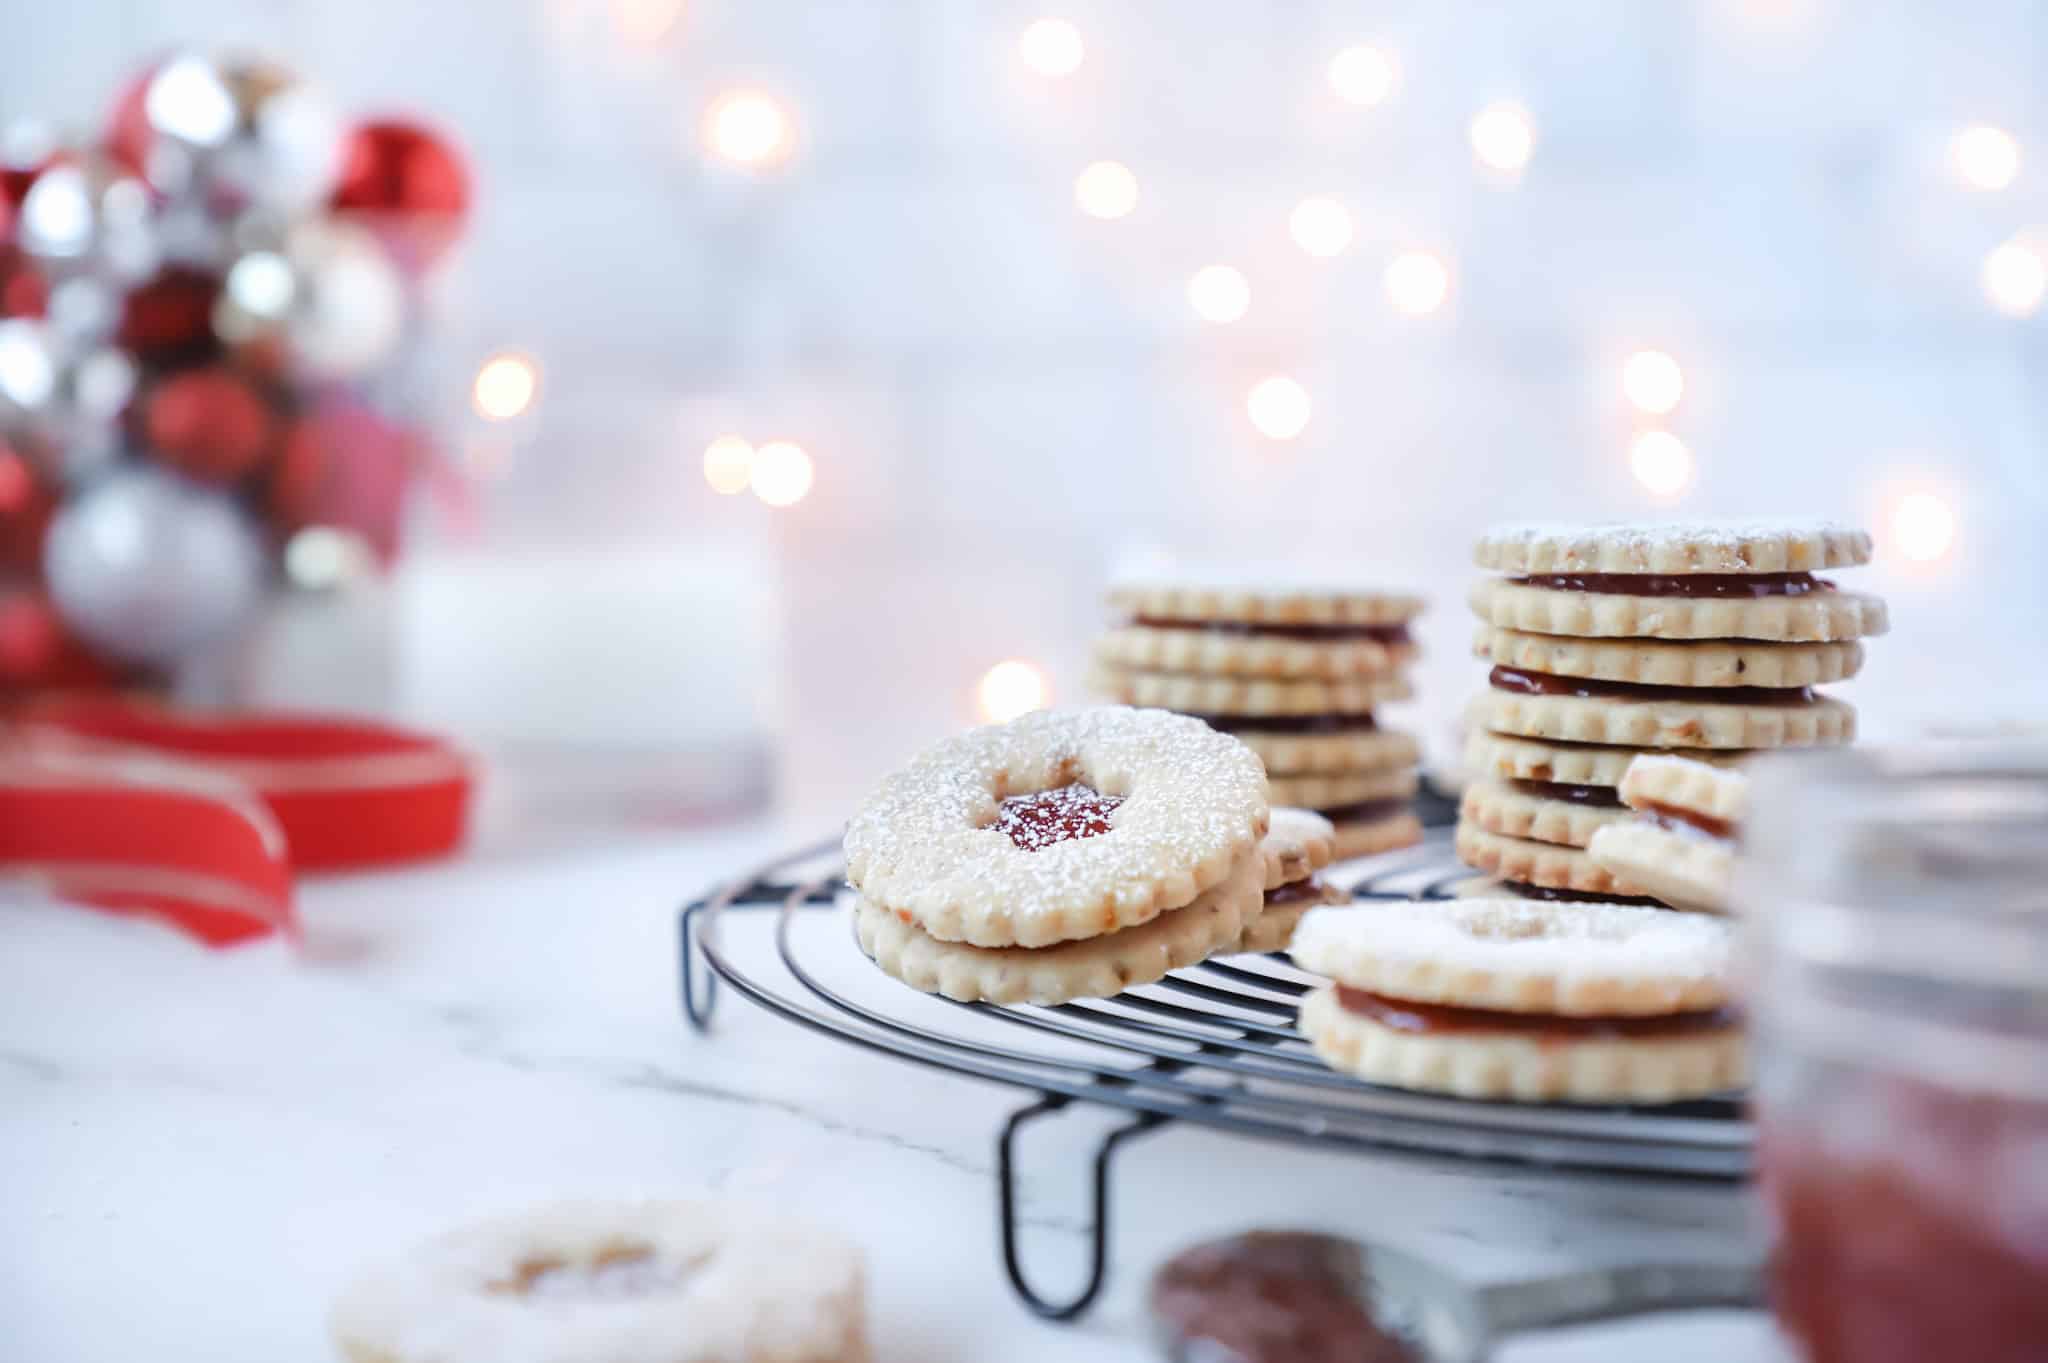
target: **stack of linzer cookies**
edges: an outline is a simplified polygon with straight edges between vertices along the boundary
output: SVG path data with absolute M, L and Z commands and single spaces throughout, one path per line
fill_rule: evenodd
M 1456 840 L 1461 856 L 1490 875 L 1450 901 L 1358 904 L 1315 874 L 1332 859 L 1414 841 L 1407 799 L 1415 749 L 1372 725 L 1372 706 L 1404 696 L 1414 599 L 1360 592 L 1124 587 L 1111 598 L 1129 620 L 1098 648 L 1097 687 L 1138 705 L 1033 714 L 944 741 L 883 782 L 850 822 L 844 845 L 860 946 L 884 971 L 917 988 L 960 1000 L 1048 1005 L 1141 987 L 1216 953 L 1281 950 L 1326 980 L 1302 1004 L 1299 1029 L 1328 1064 L 1371 1082 L 1486 1099 L 1663 1102 L 1726 1091 L 1747 1081 L 1746 1046 L 1731 1000 L 1727 870 L 1745 793 L 1731 762 L 1754 750 L 1849 741 L 1854 712 L 1809 688 L 1855 674 L 1862 636 L 1883 631 L 1884 606 L 1811 575 L 1868 561 L 1869 537 L 1825 523 L 1647 527 L 1507 527 L 1480 541 L 1480 566 L 1506 575 L 1479 588 L 1480 651 L 1495 664 L 1469 754 L 1484 777 L 1468 789 Z M 1405 779 L 1371 785 L 1389 767 Z
M 1109 607 L 1121 622 L 1097 640 L 1092 689 L 1112 701 L 1188 713 L 1238 738 L 1258 754 L 1269 774 L 1272 804 L 1318 810 L 1335 825 L 1336 856 L 1349 858 L 1411 846 L 1422 833 L 1410 806 L 1417 787 L 1418 748 L 1411 735 L 1378 727 L 1375 708 L 1413 695 L 1407 672 L 1418 652 L 1408 629 L 1425 604 L 1417 597 L 1355 587 L 1213 582 L 1187 579 L 1119 583 L 1109 591 Z
M 1505 526 L 1481 538 L 1475 556 L 1480 567 L 1505 575 L 1480 581 L 1470 597 L 1480 622 L 1474 650 L 1493 664 L 1487 690 L 1474 702 L 1466 765 L 1476 778 L 1465 793 L 1455 845 L 1462 860 L 1499 878 L 1467 892 L 1642 902 L 1647 895 L 1690 907 L 1719 908 L 1724 891 L 1699 863 L 1727 858 L 1675 855 L 1700 844 L 1688 832 L 1726 839 L 1739 812 L 1741 778 L 1715 779 L 1713 772 L 1759 750 L 1846 744 L 1855 736 L 1855 710 L 1813 687 L 1852 678 L 1863 664 L 1862 637 L 1884 632 L 1887 612 L 1879 599 L 1843 591 L 1813 573 L 1867 563 L 1870 536 L 1816 521 L 1635 527 Z

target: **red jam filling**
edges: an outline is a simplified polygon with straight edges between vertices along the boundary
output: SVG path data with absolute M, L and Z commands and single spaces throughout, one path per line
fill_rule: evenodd
M 1652 824 L 1675 831 L 1690 830 L 1720 839 L 1732 839 L 1736 834 L 1735 825 L 1731 822 L 1695 811 L 1650 801 L 1644 807 L 1644 812 Z
M 1917 1363 L 1945 1359 L 1971 1363 L 2039 1363 L 2048 1347 L 2048 1216 L 2038 1184 L 2039 1152 L 2048 1146 L 2048 1107 L 2007 1097 L 1945 1091 L 1915 1080 L 1854 1080 L 1857 1113 L 1833 1126 L 1807 1108 L 1762 1113 L 1759 1140 L 1760 1187 L 1771 1212 L 1770 1296 L 1779 1321 L 1809 1363 Z
M 1512 881 L 1502 881 L 1499 886 L 1501 890 L 1516 897 L 1547 902 L 1594 902 L 1658 908 L 1668 907 L 1653 897 L 1581 892 L 1567 889 L 1540 886 Z
M 1034 852 L 1061 842 L 1102 835 L 1111 831 L 1110 813 L 1123 803 L 1123 797 L 1103 794 L 1084 784 L 1075 783 L 1061 788 L 1005 798 L 1001 803 L 994 826 L 1003 832 L 1022 850 Z
M 1617 789 L 1605 786 L 1560 783 L 1529 780 L 1515 780 L 1510 783 L 1515 790 L 1529 795 L 1601 808 L 1624 808 Z
M 1730 687 L 1712 688 L 1665 686 L 1560 676 L 1504 666 L 1495 666 L 1488 679 L 1493 688 L 1521 695 L 1569 696 L 1644 701 L 1662 700 L 1725 704 L 1806 704 L 1817 699 L 1811 687 L 1783 688 Z
M 1406 797 L 1396 797 L 1323 808 L 1317 811 L 1324 817 L 1334 823 L 1352 823 L 1371 822 L 1393 817 L 1407 811 L 1411 803 Z
M 1196 715 L 1215 730 L 1228 733 L 1319 734 L 1351 733 L 1375 730 L 1376 722 L 1371 713 L 1356 714 L 1326 714 L 1291 716 L 1232 716 Z
M 1712 598 L 1742 598 L 1795 597 L 1834 590 L 1834 584 L 1809 573 L 1641 575 L 1629 574 L 1570 574 L 1531 576 L 1515 579 L 1520 584 L 1551 589 L 1593 593 L 1657 597 Z
M 1674 1036 L 1722 1029 L 1735 1025 L 1737 1017 L 1732 1009 L 1718 1009 L 1650 1016 L 1583 1017 L 1520 1013 L 1410 1002 L 1340 985 L 1337 994 L 1344 1009 L 1396 1031 L 1414 1034 L 1506 1032 L 1564 1039 Z
M 1192 621 L 1140 616 L 1133 623 L 1149 627 L 1192 630 L 1237 637 L 1267 637 L 1314 641 L 1344 641 L 1369 640 L 1392 645 L 1412 642 L 1406 624 L 1377 625 L 1297 624 L 1281 625 L 1247 622 L 1199 620 Z
M 1305 1233 L 1254 1232 L 1181 1252 L 1163 1265 L 1154 1281 L 1150 1306 L 1173 1340 L 1169 1351 L 1174 1358 L 1214 1360 L 1218 1363 L 1424 1363 L 1427 1355 L 1403 1338 L 1412 1326 L 1383 1322 L 1375 1315 L 1372 1295 L 1354 1246 L 1348 1254 L 1334 1251 L 1329 1238 Z

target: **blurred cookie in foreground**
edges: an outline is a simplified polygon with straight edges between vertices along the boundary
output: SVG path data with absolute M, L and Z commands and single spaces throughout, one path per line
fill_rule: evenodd
M 863 1261 L 857 1249 L 834 1235 L 749 1204 L 708 1201 L 567 1202 L 472 1225 L 437 1237 L 358 1279 L 339 1300 L 330 1318 L 332 1336 L 349 1363 L 823 1363 L 866 1363 L 872 1357 L 867 1336 Z
M 1736 840 L 1748 806 L 1748 779 L 1744 774 L 1672 756 L 1637 756 L 1623 777 L 1619 796 L 1635 816 L 1600 829 L 1589 842 L 1588 855 L 1626 886 L 1675 906 L 1722 914 L 1730 911 L 1728 894 Z

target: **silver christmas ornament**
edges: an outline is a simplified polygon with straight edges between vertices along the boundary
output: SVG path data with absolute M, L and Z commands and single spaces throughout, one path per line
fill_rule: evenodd
M 407 302 L 403 281 L 377 239 L 367 231 L 343 222 L 317 219 L 292 229 L 284 252 L 294 279 L 286 309 L 285 330 L 294 359 L 308 374 L 321 379 L 354 379 L 381 365 L 398 345 L 405 327 Z M 266 265 L 253 279 L 245 278 L 243 295 L 255 294 L 273 306 L 282 294 L 281 279 Z
M 74 481 L 92 473 L 119 453 L 122 444 L 121 417 L 135 391 L 138 373 L 131 356 L 107 344 L 68 342 L 52 324 L 28 319 L 0 320 L 0 437 L 26 454 L 55 481 Z
M 187 53 L 165 60 L 149 78 L 142 101 L 148 134 L 141 158 L 150 181 L 171 200 L 197 203 L 216 221 L 231 221 L 249 212 L 284 221 L 318 205 L 332 188 L 341 167 L 346 129 L 341 117 L 320 92 L 280 66 L 241 58 L 223 58 Z
M 123 285 L 138 282 L 153 274 L 160 262 L 149 188 L 102 154 L 87 154 L 52 165 L 37 175 L 22 202 L 16 234 L 21 249 L 53 280 L 90 276 Z
M 45 545 L 44 572 L 54 602 L 66 624 L 97 649 L 127 661 L 165 666 L 224 638 L 249 619 L 264 591 L 267 556 L 262 536 L 233 500 L 149 465 L 132 464 L 111 472 L 59 508 Z

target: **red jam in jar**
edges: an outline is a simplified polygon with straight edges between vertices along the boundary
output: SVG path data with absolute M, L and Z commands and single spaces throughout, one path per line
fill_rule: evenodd
M 1743 973 L 1754 1046 L 1759 1189 L 1768 1215 L 1772 1307 L 1804 1363 L 2040 1363 L 2048 1358 L 2048 816 L 2048 745 L 2031 749 L 2008 740 L 1768 758 L 1750 766 L 1752 798 L 1732 893 L 1750 940 Z

